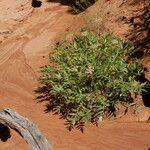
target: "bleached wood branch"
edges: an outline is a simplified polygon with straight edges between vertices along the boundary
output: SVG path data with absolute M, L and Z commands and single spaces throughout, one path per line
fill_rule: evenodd
M 6 126 L 11 128 L 18 132 L 25 140 L 28 144 L 32 150 L 52 150 L 52 148 L 49 144 L 47 140 L 41 133 L 36 125 L 32 123 L 29 119 L 25 118 L 24 117 L 20 115 L 16 112 L 8 108 L 7 108 L 0 112 L 0 123 L 1 123 Z

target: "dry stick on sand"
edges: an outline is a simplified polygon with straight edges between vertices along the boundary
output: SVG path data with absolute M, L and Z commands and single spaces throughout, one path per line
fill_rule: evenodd
M 36 125 L 32 123 L 29 119 L 25 118 L 12 110 L 8 108 L 0 112 L 0 123 L 15 130 L 16 131 L 22 136 L 29 145 L 32 150 L 53 150 L 46 139 L 41 133 Z

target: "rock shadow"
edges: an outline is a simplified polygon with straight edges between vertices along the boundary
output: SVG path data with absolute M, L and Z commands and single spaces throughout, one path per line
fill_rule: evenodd
M 138 16 L 133 17 L 126 20 L 126 17 L 124 17 L 126 21 L 124 22 L 130 24 L 133 28 L 131 32 L 131 33 L 133 33 L 126 37 L 133 43 L 133 44 L 135 48 L 135 50 L 131 53 L 130 57 L 142 58 L 144 56 L 150 56 L 150 4 L 145 10 L 143 13 Z
M 63 0 L 47 0 L 47 2 L 55 3 L 59 3 L 63 5 L 72 6 L 73 6 L 73 2 L 72 4 L 71 1 Z
M 0 123 L 0 139 L 2 142 L 6 142 L 10 137 L 11 139 L 10 129 L 6 126 Z
M 42 3 L 41 1 L 37 0 L 32 0 L 32 7 L 36 8 L 41 7 Z

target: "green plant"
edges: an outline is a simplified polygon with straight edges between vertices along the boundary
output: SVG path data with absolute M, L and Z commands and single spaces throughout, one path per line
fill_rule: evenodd
M 142 62 L 136 59 L 132 59 L 128 60 L 128 55 L 134 48 L 130 45 L 125 42 L 118 39 L 114 37 L 110 34 L 104 36 L 100 36 L 96 33 L 87 31 L 83 31 L 80 36 L 75 38 L 73 42 L 69 44 L 65 43 L 58 44 L 56 47 L 56 51 L 54 55 L 50 57 L 50 65 L 45 66 L 41 68 L 43 75 L 40 79 L 42 83 L 46 84 L 48 86 L 49 94 L 53 97 L 50 101 L 50 105 L 53 111 L 57 112 L 67 119 L 71 126 L 72 125 L 84 124 L 87 122 L 97 122 L 99 118 L 105 116 L 103 115 L 112 109 L 110 108 L 115 108 L 115 105 L 119 103 L 128 103 L 132 102 L 136 95 L 141 94 L 145 87 L 146 83 L 141 83 L 138 79 L 143 73 Z

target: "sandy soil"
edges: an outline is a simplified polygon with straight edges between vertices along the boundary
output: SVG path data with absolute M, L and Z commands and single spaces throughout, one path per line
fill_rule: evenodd
M 41 7 L 34 10 L 31 16 L 23 22 L 16 25 L 16 29 L 0 44 L 0 101 L 1 99 L 0 108 L 9 107 L 36 123 L 42 132 L 53 146 L 55 150 L 121 150 L 148 150 L 150 147 L 150 123 L 136 123 L 136 120 L 127 118 L 122 120 L 105 122 L 98 127 L 91 125 L 87 125 L 83 134 L 76 129 L 70 132 L 66 129 L 65 122 L 57 116 L 50 113 L 44 113 L 45 103 L 36 103 L 34 90 L 39 86 L 38 79 L 39 75 L 39 67 L 47 63 L 49 52 L 55 41 L 67 33 L 69 28 L 75 26 L 74 22 L 77 17 L 72 15 L 67 12 L 68 8 L 57 3 L 44 3 Z M 0 141 L 0 150 L 25 150 L 29 149 L 25 142 L 18 134 L 11 130 L 11 138 L 6 142 Z

